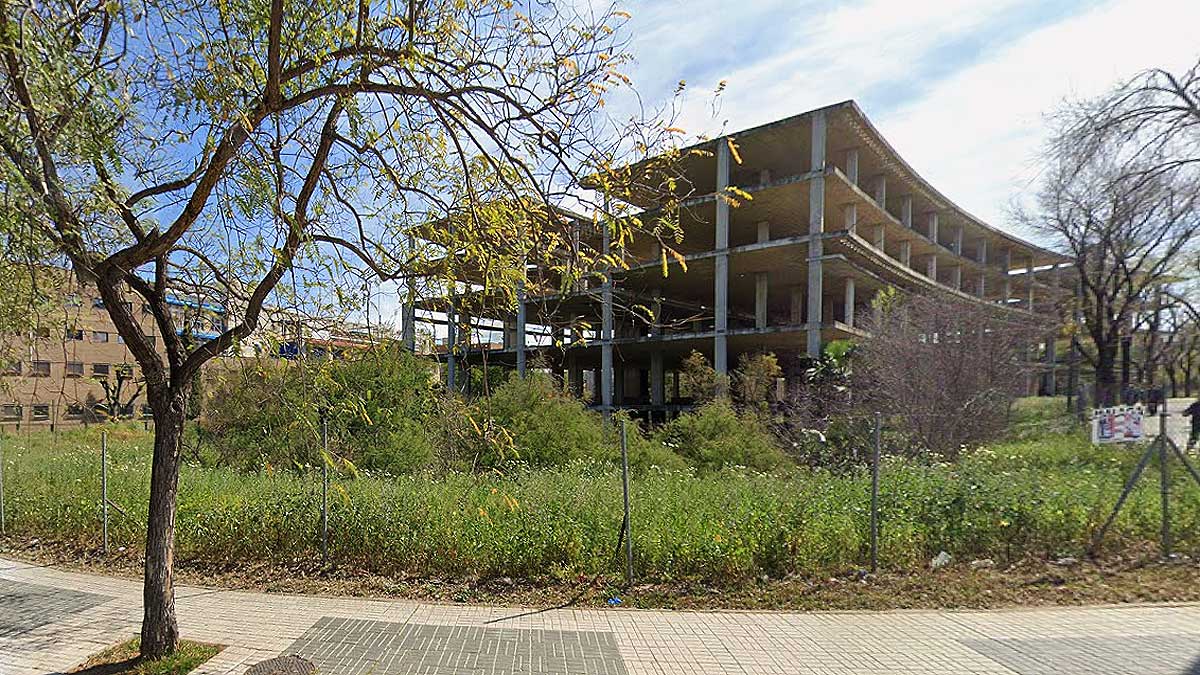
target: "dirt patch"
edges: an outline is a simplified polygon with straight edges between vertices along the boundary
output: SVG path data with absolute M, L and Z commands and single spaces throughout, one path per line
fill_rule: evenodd
M 183 584 L 276 593 L 413 599 L 428 602 L 540 607 L 621 605 L 629 607 L 704 610 L 731 609 L 782 610 L 855 610 L 985 608 L 1200 601 L 1200 563 L 1185 557 L 1162 563 L 1149 549 L 1093 561 L 1059 561 L 1028 559 L 992 568 L 974 569 L 967 563 L 956 563 L 939 570 L 883 571 L 874 575 L 858 569 L 832 575 L 745 579 L 720 582 L 684 579 L 667 582 L 639 583 L 626 589 L 620 574 L 570 578 L 465 578 L 455 579 L 374 575 L 345 564 L 324 569 L 310 562 L 229 564 L 190 560 L 177 563 L 177 581 Z M 141 557 L 128 550 L 103 558 L 94 552 L 42 541 L 0 541 L 0 554 L 75 570 L 135 578 L 141 577 Z

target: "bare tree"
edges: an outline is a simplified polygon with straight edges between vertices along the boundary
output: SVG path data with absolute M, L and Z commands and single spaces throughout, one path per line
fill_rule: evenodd
M 555 271 L 540 282 L 567 289 L 604 257 L 597 238 L 580 240 L 577 229 L 553 208 L 561 199 L 578 199 L 581 176 L 616 194 L 655 187 L 634 183 L 658 172 L 609 176 L 610 167 L 658 151 L 678 131 L 651 112 L 625 123 L 605 114 L 605 105 L 628 80 L 620 71 L 628 61 L 621 10 L 544 0 L 517 6 L 501 0 L 413 0 L 396 3 L 262 0 L 215 4 L 195 0 L 13 1 L 0 7 L 0 182 L 33 226 L 14 235 L 26 248 L 51 250 L 84 283 L 96 286 L 115 325 L 140 367 L 155 424 L 144 581 L 143 655 L 154 659 L 173 651 L 178 638 L 173 589 L 176 503 L 183 427 L 190 388 L 206 362 L 237 347 L 260 326 L 268 303 L 317 312 L 358 293 L 363 276 L 408 283 L 420 277 L 430 293 L 459 293 L 464 277 L 488 293 L 512 299 L 531 265 Z M 221 303 L 229 319 L 215 336 L 188 344 L 169 304 L 180 296 Z M 670 203 L 654 221 L 615 219 L 599 211 L 597 229 L 609 228 L 615 255 L 635 228 L 671 250 Z M 132 307 L 147 307 L 162 342 L 154 344 Z
M 1176 281 L 1200 230 L 1200 193 L 1193 172 L 1144 171 L 1143 164 L 1128 162 L 1119 146 L 1090 154 L 1072 153 L 1073 135 L 1058 135 L 1051 147 L 1050 165 L 1037 198 L 1036 208 L 1018 214 L 1024 224 L 1054 240 L 1060 249 L 1072 257 L 1081 290 L 1079 311 L 1088 340 L 1080 340 L 1078 349 L 1096 374 L 1096 401 L 1111 405 L 1118 397 L 1117 375 L 1121 340 L 1132 335 L 1141 317 L 1151 310 L 1166 287 Z
M 1048 316 L 1030 314 L 1014 309 L 936 296 L 887 294 L 877 300 L 879 310 L 862 318 L 871 336 L 863 340 L 856 353 L 853 374 L 858 404 L 865 409 L 883 411 L 928 448 L 953 458 L 962 446 L 994 436 L 1004 429 L 1012 401 L 1022 392 L 1027 375 L 1037 367 L 1028 358 L 1028 345 L 1046 334 Z

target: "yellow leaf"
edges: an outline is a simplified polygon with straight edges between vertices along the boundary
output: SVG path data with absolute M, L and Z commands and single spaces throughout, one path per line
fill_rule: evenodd
M 742 165 L 742 159 L 738 151 L 738 147 L 732 137 L 727 137 L 726 141 L 732 157 L 738 165 Z

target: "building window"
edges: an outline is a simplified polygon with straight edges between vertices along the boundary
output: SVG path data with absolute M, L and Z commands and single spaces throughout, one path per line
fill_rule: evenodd
M 100 309 L 105 309 L 105 304 L 102 298 L 98 297 L 92 299 L 92 304 L 93 308 Z
M 131 314 L 133 313 L 133 303 L 127 301 L 121 303 L 123 308 Z
M 34 333 L 35 337 L 43 339 L 49 339 L 51 334 L 50 332 L 50 328 L 46 326 L 40 326 L 34 329 Z
M 46 421 L 50 419 L 50 414 L 51 406 L 48 404 L 33 404 L 31 410 L 31 421 Z
M 84 407 L 76 402 L 71 404 L 68 404 L 64 413 L 64 419 L 81 419 L 84 414 Z
M 126 343 L 122 336 L 119 333 L 115 335 L 116 339 L 117 344 L 122 344 Z
M 65 367 L 65 376 L 70 378 L 77 377 L 82 377 L 84 374 L 84 364 L 81 362 L 66 362 Z
M 94 363 L 92 366 L 92 375 L 96 377 L 107 377 L 110 373 L 110 365 L 105 363 Z
M 82 306 L 82 301 L 78 293 L 72 293 L 67 295 L 63 304 L 68 307 L 76 308 Z
M 73 341 L 83 341 L 83 331 L 80 329 L 70 328 L 66 330 L 65 335 L 66 340 Z
M 102 331 L 92 331 L 92 342 L 99 343 L 105 343 L 109 342 L 109 333 Z
M 149 344 L 149 345 L 154 346 L 156 345 L 156 336 L 152 335 L 147 335 L 146 338 Z
M 13 361 L 3 366 L 2 370 L 0 370 L 0 375 L 17 376 L 21 375 L 22 371 L 22 365 L 20 361 Z
M 127 379 L 133 379 L 134 370 L 132 364 L 124 363 L 122 364 L 118 364 L 114 366 L 114 372 L 120 377 Z
M 49 377 L 51 373 L 51 366 L 49 361 L 33 361 L 31 364 L 31 371 L 30 373 L 31 377 Z
M 0 406 L 0 421 L 19 421 L 23 419 L 23 413 L 22 406 L 17 404 L 5 404 Z
M 144 419 L 149 419 L 153 417 L 153 408 L 148 404 L 143 404 L 141 407 L 141 417 Z

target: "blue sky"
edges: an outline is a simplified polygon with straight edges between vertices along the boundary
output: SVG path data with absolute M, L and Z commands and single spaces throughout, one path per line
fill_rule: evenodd
M 1044 139 L 1044 116 L 1066 97 L 1093 96 L 1140 70 L 1157 65 L 1177 70 L 1200 60 L 1200 0 L 862 0 L 851 2 L 797 0 L 643 0 L 628 2 L 636 65 L 631 72 L 635 85 L 648 102 L 667 100 L 680 78 L 687 81 L 689 90 L 680 126 L 692 132 L 734 131 L 842 100 L 855 99 L 900 153 L 943 193 L 974 214 L 998 226 L 1009 227 L 1009 203 L 1029 192 L 1036 179 L 1036 154 Z M 711 91 L 721 79 L 728 83 L 715 118 L 711 106 Z
M 1065 99 L 1097 95 L 1149 66 L 1183 70 L 1200 59 L 1200 0 L 696 0 L 624 0 L 636 63 L 628 72 L 647 106 L 667 103 L 681 78 L 688 84 L 679 126 L 693 134 L 735 131 L 846 99 L 855 99 L 898 152 L 942 193 L 985 221 L 1028 237 L 1011 223 L 1010 204 L 1029 195 L 1037 184 L 1037 154 L 1044 141 L 1045 116 Z M 722 79 L 728 83 L 714 116 L 711 92 Z M 384 293 L 383 316 L 394 315 L 395 305 Z M 575 0 L 581 4 L 607 5 L 607 0 Z

